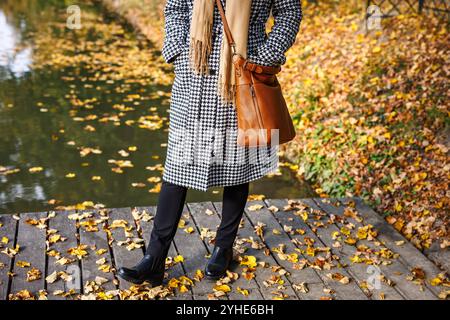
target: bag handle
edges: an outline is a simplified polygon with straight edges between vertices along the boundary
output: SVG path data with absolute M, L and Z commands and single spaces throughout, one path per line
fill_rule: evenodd
M 233 37 L 230 29 L 229 26 L 223 6 L 221 2 L 221 0 L 216 0 L 216 3 L 218 7 L 221 18 L 224 28 L 225 33 L 229 44 L 232 49 L 233 54 L 236 54 L 236 44 Z

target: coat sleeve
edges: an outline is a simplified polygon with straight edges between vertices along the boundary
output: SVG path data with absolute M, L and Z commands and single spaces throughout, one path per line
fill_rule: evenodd
M 168 0 L 166 4 L 164 12 L 165 20 L 165 37 L 162 50 L 162 54 L 166 62 L 171 63 L 173 62 L 177 55 L 181 53 L 187 44 L 186 40 L 189 32 L 189 8 L 187 0 Z
M 285 54 L 294 43 L 297 36 L 302 18 L 302 13 L 301 0 L 273 0 L 272 10 L 272 14 L 274 18 L 274 25 L 266 40 L 262 46 L 258 48 L 255 56 L 249 57 L 252 61 L 259 64 L 272 66 L 283 65 L 286 61 Z

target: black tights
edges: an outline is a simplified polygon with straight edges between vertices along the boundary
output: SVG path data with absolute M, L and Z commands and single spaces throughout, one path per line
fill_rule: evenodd
M 168 250 L 177 230 L 185 202 L 187 192 L 187 188 L 163 181 L 156 214 L 149 244 L 146 253 L 156 256 L 167 255 Z M 242 217 L 249 192 L 249 183 L 233 186 L 224 187 L 222 215 L 221 223 L 217 231 L 216 241 L 216 245 L 222 248 L 226 248 L 232 246 L 236 237 L 240 221 Z

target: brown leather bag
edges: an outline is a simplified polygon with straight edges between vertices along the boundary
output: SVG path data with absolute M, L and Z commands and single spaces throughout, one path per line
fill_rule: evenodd
M 281 71 L 281 67 L 272 67 L 259 65 L 251 62 L 244 58 L 236 52 L 236 46 L 226 18 L 224 9 L 220 0 L 216 0 L 224 27 L 224 30 L 228 41 L 233 51 L 233 63 L 235 67 L 236 89 L 236 97 L 235 104 L 237 113 L 238 125 L 238 145 L 249 147 L 273 145 L 286 143 L 294 139 L 296 132 L 291 118 L 276 75 Z

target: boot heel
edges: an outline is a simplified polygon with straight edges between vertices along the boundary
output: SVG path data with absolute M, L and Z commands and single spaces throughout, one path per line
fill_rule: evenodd
M 148 277 L 145 280 L 149 282 L 152 286 L 153 287 L 160 286 L 163 282 L 164 276 L 164 272 L 156 274 L 155 274 Z
M 205 275 L 207 279 L 213 280 L 217 280 L 226 275 L 226 272 L 230 265 L 231 261 L 233 257 L 233 248 L 221 248 L 216 245 L 205 269 Z
M 123 267 L 118 270 L 117 276 L 125 280 L 134 284 L 141 284 L 146 281 L 150 283 L 153 286 L 158 286 L 162 284 L 164 276 L 165 266 L 165 258 L 157 258 L 153 256 L 149 255 L 145 255 L 143 259 L 134 267 L 130 268 Z

